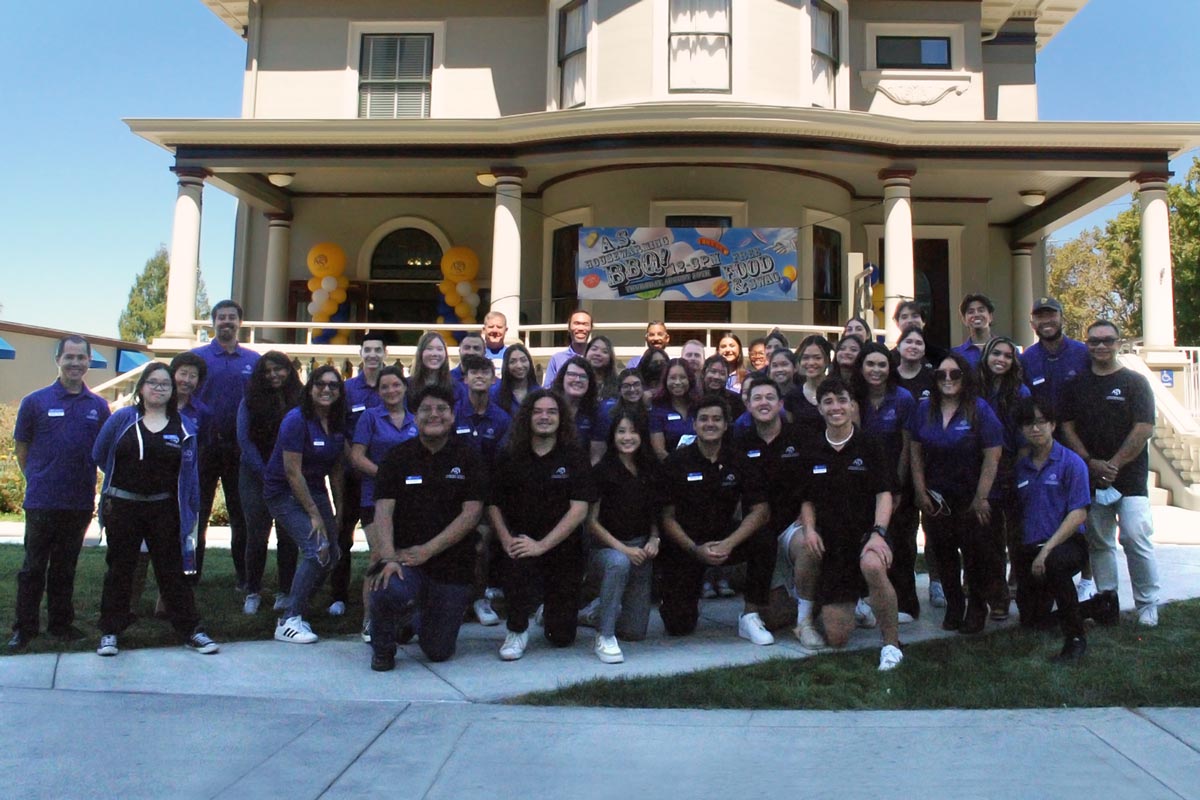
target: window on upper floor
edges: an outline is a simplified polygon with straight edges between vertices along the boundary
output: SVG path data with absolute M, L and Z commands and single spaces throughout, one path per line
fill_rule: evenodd
M 840 58 L 839 38 L 840 34 L 839 26 L 840 22 L 837 10 L 821 0 L 811 0 L 810 13 L 812 26 L 811 39 L 811 57 L 813 77 L 814 95 L 813 105 L 826 108 L 834 108 L 836 104 L 836 81 Z
M 559 70 L 559 109 L 565 109 L 583 106 L 586 102 L 587 12 L 587 0 L 573 0 L 558 11 L 558 50 L 557 59 Z
M 879 36 L 875 38 L 876 54 L 876 66 L 880 69 L 951 69 L 951 38 L 944 36 Z
M 363 118 L 426 118 L 430 116 L 434 41 L 433 34 L 367 34 L 362 37 L 359 70 L 359 100 L 358 117 Z
M 730 92 L 732 88 L 731 71 L 731 0 L 670 0 L 669 57 L 669 87 L 671 92 Z

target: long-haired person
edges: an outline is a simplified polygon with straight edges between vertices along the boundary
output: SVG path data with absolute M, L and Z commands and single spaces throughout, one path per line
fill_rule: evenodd
M 460 383 L 452 378 L 449 363 L 447 343 L 438 332 L 425 332 L 418 341 L 408 388 L 408 396 L 411 400 L 420 389 L 432 385 L 438 385 L 447 388 L 453 392 L 457 402 L 466 392 Z
M 878 441 L 881 446 L 885 463 L 891 471 L 891 482 L 894 488 L 888 538 L 894 554 L 888 574 L 896 593 L 901 622 L 910 622 L 920 616 L 920 611 L 915 582 L 917 511 L 913 501 L 910 477 L 910 437 L 908 427 L 917 404 L 910 393 L 899 386 L 888 349 L 880 343 L 868 342 L 861 351 L 856 366 L 854 390 L 863 434 Z
M 595 375 L 589 362 L 581 356 L 573 356 L 563 363 L 553 383 L 553 389 L 563 396 L 569 405 L 578 444 L 590 457 L 593 463 L 603 455 L 605 439 L 602 430 L 603 416 L 600 411 Z
M 818 334 L 813 334 L 803 338 L 796 351 L 799 368 L 800 391 L 793 402 L 790 410 L 793 415 L 793 420 L 802 428 L 818 435 L 825 428 L 825 424 L 819 412 L 816 396 L 816 390 L 828 374 L 832 353 L 828 339 Z
M 300 404 L 304 389 L 297 372 L 289 358 L 280 351 L 268 351 L 255 364 L 238 410 L 237 431 L 240 451 L 239 490 L 247 528 L 246 569 L 247 588 L 243 609 L 244 614 L 255 614 L 259 609 L 272 520 L 264 495 L 263 474 L 274 448 L 280 425 L 285 415 Z M 274 610 L 283 610 L 297 564 L 298 550 L 291 539 L 277 531 L 276 559 L 278 574 L 278 590 Z
M 916 401 L 927 399 L 932 393 L 934 384 L 933 367 L 928 364 L 929 348 L 924 330 L 915 324 L 903 329 L 893 354 L 896 361 L 896 372 L 898 385 L 908 391 Z
M 989 499 L 993 510 L 988 536 L 1003 569 L 1007 550 L 1010 561 L 1021 547 L 1021 525 L 1014 478 L 1014 467 L 1018 452 L 1024 444 L 1016 414 L 1021 400 L 1031 394 L 1024 382 L 1017 346 L 1009 337 L 994 337 L 983 347 L 979 363 L 980 396 L 988 403 L 1004 428 L 1004 442 L 995 482 Z M 1014 572 L 1009 579 L 994 582 L 988 597 L 993 619 L 1002 620 L 1008 617 L 1011 600 L 1016 588 L 1016 576 Z
M 313 370 L 305 387 L 300 407 L 289 412 L 281 423 L 275 446 L 264 472 L 264 493 L 269 511 L 283 531 L 298 547 L 300 558 L 284 615 L 278 622 L 274 636 L 279 642 L 314 643 L 318 638 L 305 618 L 310 598 L 341 555 L 336 540 L 338 528 L 334 508 L 341 509 L 346 407 L 342 377 L 334 366 L 322 365 Z M 327 477 L 333 494 L 332 504 L 326 488 Z
M 975 634 L 985 627 L 988 611 L 985 592 L 1002 573 L 1002 567 L 996 563 L 994 548 L 986 545 L 984 533 L 992 518 L 989 497 L 996 474 L 1003 442 L 1003 428 L 986 401 L 978 397 L 974 372 L 963 355 L 951 351 L 936 367 L 934 391 L 929 399 L 921 401 L 910 423 L 912 474 L 916 501 L 923 513 L 929 548 L 937 560 L 947 603 L 943 629 Z M 960 574 L 965 567 L 970 596 L 965 599 Z
M 843 328 L 843 337 L 848 336 L 857 336 L 864 345 L 872 341 L 872 333 L 871 328 L 864 318 L 859 316 L 855 316 L 848 319 Z
M 718 341 L 717 351 L 726 362 L 729 368 L 730 376 L 726 387 L 740 395 L 742 384 L 748 374 L 745 364 L 742 342 L 738 336 L 731 332 L 725 332 Z
M 858 356 L 862 349 L 864 342 L 857 334 L 846 334 L 839 339 L 834 351 L 834 370 L 829 373 L 838 375 L 846 386 L 852 385 L 854 378 L 855 366 Z
M 174 381 L 166 364 L 151 361 L 141 373 L 134 392 L 135 404 L 115 412 L 105 423 L 93 447 L 92 458 L 105 472 L 99 521 L 108 536 L 107 567 L 101 601 L 99 656 L 115 656 L 118 652 L 118 636 L 131 623 L 130 596 L 140 545 L 146 541 L 157 582 L 173 627 L 190 648 L 205 655 L 218 652 L 218 645 L 204 632 L 185 573 L 194 574 L 196 567 L 196 537 L 200 504 L 197 440 L 194 432 L 177 411 Z
M 588 528 L 597 545 L 591 550 L 591 571 L 601 576 L 600 594 L 595 609 L 597 635 L 594 650 L 603 663 L 619 663 L 625 660 L 617 638 L 635 641 L 645 638 L 651 605 L 652 560 L 657 556 L 660 540 L 657 522 L 659 509 L 656 476 L 659 465 L 647 441 L 649 436 L 645 412 L 623 407 L 611 419 L 606 454 L 592 471 L 599 499 L 590 505 Z
M 728 400 L 733 418 L 738 420 L 746 411 L 745 405 L 739 393 L 728 389 L 729 369 L 728 363 L 718 353 L 704 359 L 699 374 L 701 393 L 715 392 L 719 393 L 724 392 L 723 396 Z
M 523 344 L 513 343 L 506 347 L 501 368 L 500 378 L 490 391 L 496 403 L 511 416 L 527 394 L 538 386 L 534 372 L 534 361 L 529 351 Z
M 664 349 L 648 348 L 642 355 L 637 368 L 641 374 L 643 385 L 648 393 L 660 384 L 662 375 L 670 358 Z
M 686 445 L 694 439 L 694 419 L 691 407 L 701 395 L 698 379 L 686 362 L 681 359 L 672 359 L 663 374 L 662 381 L 652 399 L 650 413 L 650 443 L 656 456 L 663 459 L 682 442 Z
M 594 370 L 598 399 L 602 402 L 616 397 L 618 392 L 617 375 L 619 367 L 615 357 L 615 350 L 611 341 L 607 336 L 600 335 L 592 338 L 588 343 L 584 356 Z

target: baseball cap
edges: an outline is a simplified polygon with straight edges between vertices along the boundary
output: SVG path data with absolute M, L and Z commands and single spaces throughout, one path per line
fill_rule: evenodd
M 1062 313 L 1063 308 L 1060 302 L 1056 299 L 1044 296 L 1037 299 L 1034 304 L 1031 313 L 1036 313 L 1041 310 L 1050 310 Z

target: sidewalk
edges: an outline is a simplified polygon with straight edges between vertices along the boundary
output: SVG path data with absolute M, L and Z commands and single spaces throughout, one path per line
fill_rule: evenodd
M 504 628 L 464 624 L 456 657 L 443 664 L 428 664 L 414 644 L 402 648 L 394 673 L 371 673 L 368 647 L 354 636 L 302 646 L 270 642 L 226 643 L 217 657 L 202 657 L 181 648 L 128 650 L 109 660 L 84 653 L 0 657 L 0 718 L 10 735 L 0 759 L 6 797 L 320 797 L 363 796 L 464 798 L 479 797 L 773 797 L 790 790 L 806 797 L 924 796 L 1114 798 L 1200 797 L 1200 710 L 1082 710 L 941 712 L 667 711 L 533 708 L 492 704 L 519 694 L 597 677 L 667 674 L 765 659 L 811 657 L 788 635 L 771 647 L 755 647 L 735 636 L 740 600 L 708 601 L 696 636 L 666 639 L 655 613 L 647 642 L 623 643 L 627 663 L 608 667 L 595 660 L 586 628 L 573 648 L 551 651 L 534 629 L 529 652 L 519 663 L 500 663 L 496 654 Z M 1155 508 L 1164 601 L 1200 595 L 1200 547 L 1163 543 L 1200 540 L 1200 514 Z M 905 643 L 942 636 L 935 610 L 900 631 Z M 877 660 L 878 631 L 859 630 L 850 645 Z M 1126 587 L 1122 605 L 1133 606 Z

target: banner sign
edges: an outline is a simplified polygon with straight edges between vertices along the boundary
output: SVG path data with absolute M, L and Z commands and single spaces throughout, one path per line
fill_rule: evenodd
M 797 251 L 798 228 L 580 228 L 577 267 L 578 298 L 595 300 L 640 299 L 726 301 L 796 301 Z

